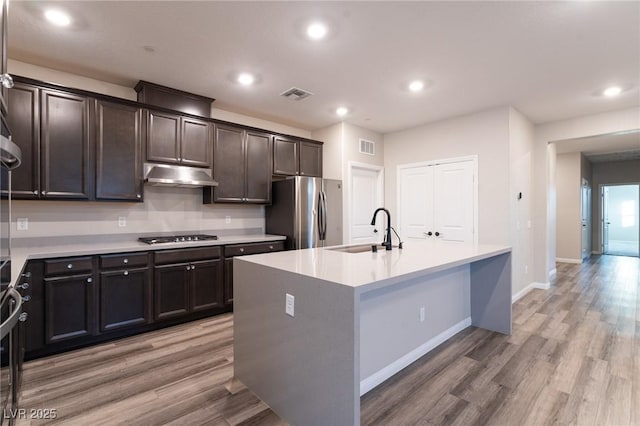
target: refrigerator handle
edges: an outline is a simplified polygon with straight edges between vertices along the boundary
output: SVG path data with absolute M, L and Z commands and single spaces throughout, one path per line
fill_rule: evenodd
M 320 219 L 322 223 L 321 230 L 321 235 L 320 239 L 323 240 L 327 239 L 326 238 L 327 224 L 327 206 L 326 195 L 323 190 L 322 192 L 321 190 L 321 199 L 322 213 Z

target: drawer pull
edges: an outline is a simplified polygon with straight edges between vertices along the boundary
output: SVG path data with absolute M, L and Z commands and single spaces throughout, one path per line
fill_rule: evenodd
M 128 263 L 128 259 L 126 257 L 123 261 L 124 264 L 127 264 Z
M 73 264 L 69 263 L 67 266 L 67 269 L 72 269 L 73 268 Z
M 240 248 L 239 250 L 241 253 L 245 251 L 245 249 L 244 248 Z
M 93 282 L 92 278 L 87 278 L 87 283 L 92 283 Z
M 273 245 L 270 245 L 269 248 L 271 250 L 275 249 L 274 248 Z
M 129 274 L 129 272 L 128 271 L 124 271 L 123 275 L 128 276 Z

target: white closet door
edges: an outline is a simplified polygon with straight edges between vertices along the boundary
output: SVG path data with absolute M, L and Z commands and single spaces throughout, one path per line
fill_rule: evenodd
M 473 161 L 462 161 L 460 162 L 439 164 L 434 167 L 434 227 L 433 231 L 439 239 L 449 241 L 473 242 L 474 202 Z
M 433 167 L 424 165 L 420 166 L 400 169 L 399 174 L 400 192 L 399 207 L 400 213 L 401 235 L 405 238 L 427 238 L 427 233 L 433 222 Z

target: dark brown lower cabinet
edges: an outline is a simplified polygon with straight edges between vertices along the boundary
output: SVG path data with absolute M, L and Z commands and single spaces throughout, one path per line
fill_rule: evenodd
M 190 269 L 191 265 L 187 263 L 175 264 L 157 266 L 154 268 L 155 278 L 154 286 L 155 294 L 155 319 L 160 320 L 180 316 L 187 314 L 189 310 L 189 287 Z
M 65 340 L 88 336 L 96 334 L 96 291 L 93 274 L 88 273 L 79 275 L 44 278 L 45 296 L 45 343 L 50 344 Z
M 190 292 L 190 311 L 195 312 L 215 308 L 222 308 L 224 305 L 223 284 L 223 261 L 219 260 L 214 260 L 194 262 L 191 263 Z
M 233 305 L 233 258 L 229 259 L 225 259 L 224 284 L 224 299 L 225 305 Z
M 107 271 L 100 272 L 100 331 L 104 332 L 144 324 L 151 322 L 152 299 L 151 294 L 151 282 L 149 268 L 143 268 Z

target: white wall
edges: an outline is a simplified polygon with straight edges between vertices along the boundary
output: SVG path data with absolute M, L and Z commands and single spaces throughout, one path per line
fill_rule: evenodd
M 252 205 L 202 205 L 202 189 L 180 188 L 165 188 L 145 186 L 144 203 L 53 201 L 13 201 L 14 229 L 16 218 L 29 218 L 29 230 L 15 233 L 16 238 L 27 237 L 131 233 L 225 229 L 229 230 L 236 229 L 242 232 L 251 229 L 264 231 L 264 207 Z M 16 61 L 10 60 L 8 65 L 10 73 L 48 82 L 136 101 L 137 96 L 134 89 L 76 75 Z M 311 137 L 310 131 L 212 108 L 212 117 L 264 129 L 304 137 Z M 128 226 L 120 229 L 116 223 L 120 215 L 128 218 Z M 225 216 L 231 216 L 231 224 L 225 224 Z
M 558 154 L 556 160 L 556 229 L 557 259 L 581 261 L 581 156 L 581 152 Z
M 510 192 L 509 141 L 509 108 L 501 107 L 465 116 L 445 120 L 406 130 L 384 135 L 385 197 L 385 201 L 395 222 L 397 218 L 397 165 L 431 160 L 478 155 L 479 217 L 479 243 L 511 245 L 510 236 L 510 207 L 509 196 Z
M 535 129 L 534 162 L 534 169 L 538 175 L 546 177 L 546 182 L 537 182 L 534 186 L 534 220 L 536 232 L 534 234 L 534 250 L 536 257 L 534 280 L 541 282 L 546 282 L 551 271 L 555 269 L 556 248 L 555 235 L 555 221 L 556 215 L 554 198 L 555 194 L 554 182 L 555 170 L 553 170 L 555 158 L 555 147 L 547 145 L 551 142 L 574 138 L 598 135 L 636 129 L 640 129 L 640 107 L 622 110 L 537 125 Z
M 532 169 L 534 138 L 534 126 L 526 117 L 514 108 L 509 109 L 509 146 L 510 168 L 510 190 L 509 195 L 511 214 L 510 222 L 512 253 L 512 293 L 516 295 L 532 283 L 534 259 L 532 233 L 533 235 L 533 185 Z
M 592 166 L 592 188 L 593 193 L 592 200 L 592 250 L 597 253 L 600 253 L 602 248 L 601 221 L 601 217 L 602 211 L 600 193 L 602 185 L 611 184 L 640 183 L 640 160 L 629 160 L 627 161 L 622 161 L 595 163 Z
M 343 180 L 344 148 L 343 143 L 344 123 L 339 123 L 320 129 L 314 130 L 310 137 L 324 142 L 323 147 L 323 177 L 329 179 Z

